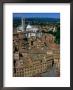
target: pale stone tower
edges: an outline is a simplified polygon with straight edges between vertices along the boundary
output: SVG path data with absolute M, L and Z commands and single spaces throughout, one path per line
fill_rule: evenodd
M 24 33 L 25 27 L 25 19 L 23 17 L 21 21 L 22 25 L 22 30 Z

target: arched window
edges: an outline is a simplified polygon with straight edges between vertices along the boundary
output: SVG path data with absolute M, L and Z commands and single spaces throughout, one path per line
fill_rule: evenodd
M 33 41 L 31 41 L 31 45 L 33 45 Z

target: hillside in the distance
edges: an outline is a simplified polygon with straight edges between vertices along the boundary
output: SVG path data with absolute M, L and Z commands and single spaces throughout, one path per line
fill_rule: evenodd
M 56 18 L 40 18 L 36 17 L 38 18 L 24 18 L 27 25 L 30 21 L 31 24 L 42 24 L 55 23 L 60 22 L 60 19 Z M 13 17 L 13 26 L 16 27 L 21 24 L 21 18 L 19 17 Z

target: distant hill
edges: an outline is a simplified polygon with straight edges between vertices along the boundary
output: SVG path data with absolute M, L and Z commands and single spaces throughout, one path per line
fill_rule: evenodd
M 13 19 L 13 27 L 16 27 L 21 24 L 21 18 L 16 17 L 14 18 Z
M 54 23 L 60 22 L 60 19 L 54 18 L 25 18 L 26 25 L 27 23 L 34 24 L 39 24 L 40 23 L 41 24 Z M 19 17 L 14 17 L 13 20 L 13 26 L 16 27 L 21 24 L 21 18 Z
M 30 21 L 43 22 L 59 22 L 60 20 L 59 19 L 51 18 L 26 18 L 26 20 Z

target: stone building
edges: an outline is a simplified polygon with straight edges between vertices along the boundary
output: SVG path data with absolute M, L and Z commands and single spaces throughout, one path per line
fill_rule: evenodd
M 16 64 L 16 74 L 15 72 L 14 76 L 20 76 L 18 77 L 22 76 L 20 77 L 28 76 L 26 77 L 31 76 L 35 76 L 36 74 L 40 74 L 47 71 L 48 68 L 49 70 L 52 66 L 52 62 L 53 58 L 51 57 L 50 56 L 50 61 L 48 57 L 44 57 L 46 58 L 42 57 L 44 58 L 43 60 L 41 59 L 36 60 L 29 58 L 28 57 L 26 62 L 25 60 L 24 64 L 22 60 L 21 63 L 19 59 L 18 64 L 17 66 Z M 22 66 L 21 64 L 22 62 Z M 45 59 L 45 62 L 44 60 Z
M 22 32 L 23 31 L 19 32 L 13 34 L 13 69 L 14 73 L 13 71 L 13 76 L 18 77 L 29 77 L 33 76 L 33 77 L 37 75 L 45 72 L 49 69 L 50 70 L 53 66 L 53 64 L 56 64 L 56 69 L 59 76 L 60 72 L 60 51 L 59 49 L 60 47 L 54 43 L 54 35 L 53 37 L 50 33 L 49 35 L 46 33 L 42 35 L 41 36 L 43 37 L 38 37 L 37 34 L 37 30 L 38 30 L 37 28 L 34 32 L 34 28 L 30 27 L 31 28 L 26 28 L 26 31 Z M 26 39 L 26 34 L 28 34 L 27 37 Z M 29 31 L 31 32 L 28 32 Z

